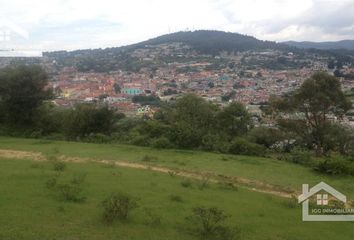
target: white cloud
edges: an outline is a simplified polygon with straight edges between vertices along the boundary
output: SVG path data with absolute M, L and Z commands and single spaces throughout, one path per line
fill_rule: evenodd
M 263 39 L 280 41 L 285 40 L 335 40 L 343 38 L 354 38 L 353 28 L 354 12 L 353 0 L 214 0 L 76 0 L 34 0 L 30 1 L 22 0 L 0 0 L 0 15 L 28 30 L 30 35 L 30 39 L 27 45 L 43 45 L 46 50 L 103 47 L 124 45 L 140 41 L 169 32 L 191 29 L 216 29 L 243 33 Z

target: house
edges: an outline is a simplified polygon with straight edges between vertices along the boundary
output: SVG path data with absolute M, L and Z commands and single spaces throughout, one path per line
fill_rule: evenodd
M 130 95 L 139 95 L 143 93 L 142 86 L 141 84 L 135 83 L 125 83 L 122 90 L 122 93 Z

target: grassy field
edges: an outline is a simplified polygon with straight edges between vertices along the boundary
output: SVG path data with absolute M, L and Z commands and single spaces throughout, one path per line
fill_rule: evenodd
M 60 175 L 60 181 L 68 181 L 78 175 L 85 174 L 86 178 L 83 184 L 83 195 L 87 200 L 77 203 L 64 201 L 53 190 L 46 188 L 46 182 L 58 174 L 50 162 L 36 162 L 32 160 L 10 159 L 0 158 L 0 239 L 138 239 L 165 240 L 198 239 L 186 230 L 189 226 L 185 218 L 190 215 L 193 207 L 200 206 L 217 206 L 232 216 L 228 221 L 228 225 L 240 230 L 240 239 L 298 240 L 335 239 L 343 240 L 354 238 L 354 223 L 327 223 L 301 222 L 301 206 L 294 204 L 292 200 L 268 194 L 249 191 L 241 186 L 235 189 L 226 188 L 219 184 L 213 183 L 201 190 L 198 186 L 202 183 L 193 179 L 190 187 L 182 186 L 183 177 L 174 176 L 149 170 L 133 169 L 98 163 L 66 163 L 67 167 Z M 291 188 L 299 192 L 302 183 L 316 184 L 320 181 L 326 181 L 350 196 L 354 195 L 354 177 L 331 177 L 319 175 L 304 167 L 266 158 L 258 158 L 239 156 L 232 156 L 191 151 L 158 150 L 120 145 L 105 145 L 8 138 L 0 137 L 0 149 L 6 149 L 41 152 L 50 155 L 57 155 L 142 163 L 143 156 L 152 156 L 151 164 L 195 171 L 210 171 L 230 176 L 239 176 Z M 127 222 L 118 222 L 110 227 L 102 223 L 101 201 L 113 191 L 125 192 L 139 199 L 139 208 L 133 211 Z M 147 211 L 162 219 L 160 224 L 151 224 L 151 218 Z M 170 196 L 178 196 L 183 201 L 173 201 Z
M 114 161 L 123 161 L 139 163 L 145 163 L 141 160 L 146 156 L 150 156 L 153 159 L 148 164 L 174 168 L 182 170 L 203 171 L 208 171 L 229 176 L 236 176 L 268 183 L 290 189 L 296 192 L 300 192 L 303 183 L 314 185 L 322 181 L 328 183 L 344 192 L 345 194 L 354 198 L 354 178 L 347 176 L 329 176 L 318 173 L 309 168 L 298 165 L 269 158 L 228 155 L 194 151 L 176 150 L 159 150 L 150 148 L 138 147 L 127 145 L 94 144 L 58 141 L 54 141 L 0 137 L 0 149 L 7 149 L 40 152 L 51 155 L 58 155 L 63 154 L 67 156 L 109 160 Z

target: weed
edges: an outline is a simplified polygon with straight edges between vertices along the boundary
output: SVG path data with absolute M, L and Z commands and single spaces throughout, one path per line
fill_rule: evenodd
M 169 196 L 170 200 L 176 202 L 183 202 L 183 200 L 181 196 L 172 194 L 172 195 Z
M 126 194 L 122 193 L 113 193 L 105 199 L 102 203 L 103 211 L 103 221 L 109 224 L 113 223 L 116 220 L 125 220 L 127 219 L 130 212 L 132 210 L 138 207 L 137 200 L 130 196 Z
M 154 156 L 146 155 L 144 155 L 142 159 L 141 160 L 141 161 L 146 162 L 152 162 L 157 160 L 158 158 Z
M 157 227 L 155 226 L 160 226 L 161 224 L 161 217 L 159 216 L 150 209 L 148 208 L 144 208 L 144 213 L 146 217 L 145 224 L 150 226 Z
M 191 180 L 187 179 L 183 179 L 185 180 L 181 181 L 181 186 L 187 188 L 192 187 L 192 183 Z

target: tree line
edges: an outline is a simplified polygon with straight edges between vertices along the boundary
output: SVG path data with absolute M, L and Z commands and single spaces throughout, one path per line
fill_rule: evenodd
M 179 98 L 173 103 L 165 104 L 161 103 L 160 110 L 151 118 L 128 118 L 103 104 L 78 104 L 70 108 L 63 108 L 55 106 L 50 101 L 53 96 L 51 92 L 47 87 L 48 77 L 43 69 L 37 66 L 13 66 L 0 70 L 0 128 L 3 135 L 38 137 L 103 143 L 108 142 L 117 142 L 161 148 L 195 149 L 235 154 L 266 156 L 270 152 L 281 152 L 283 157 L 296 151 L 311 151 L 320 156 L 330 156 L 332 152 L 352 159 L 354 146 L 353 130 L 343 125 L 338 122 L 352 106 L 342 91 L 339 80 L 335 77 L 322 72 L 316 73 L 304 82 L 299 89 L 284 96 L 271 98 L 268 105 L 263 109 L 267 119 L 272 119 L 275 124 L 271 127 L 254 127 L 251 115 L 242 104 L 234 102 L 225 107 L 219 106 L 192 94 L 187 94 Z M 137 97 L 133 100 L 137 102 L 156 101 L 154 97 L 145 98 Z M 303 162 L 306 157 L 302 156 L 299 162 Z M 327 165 L 332 163 L 327 161 L 324 166 L 326 170 Z

